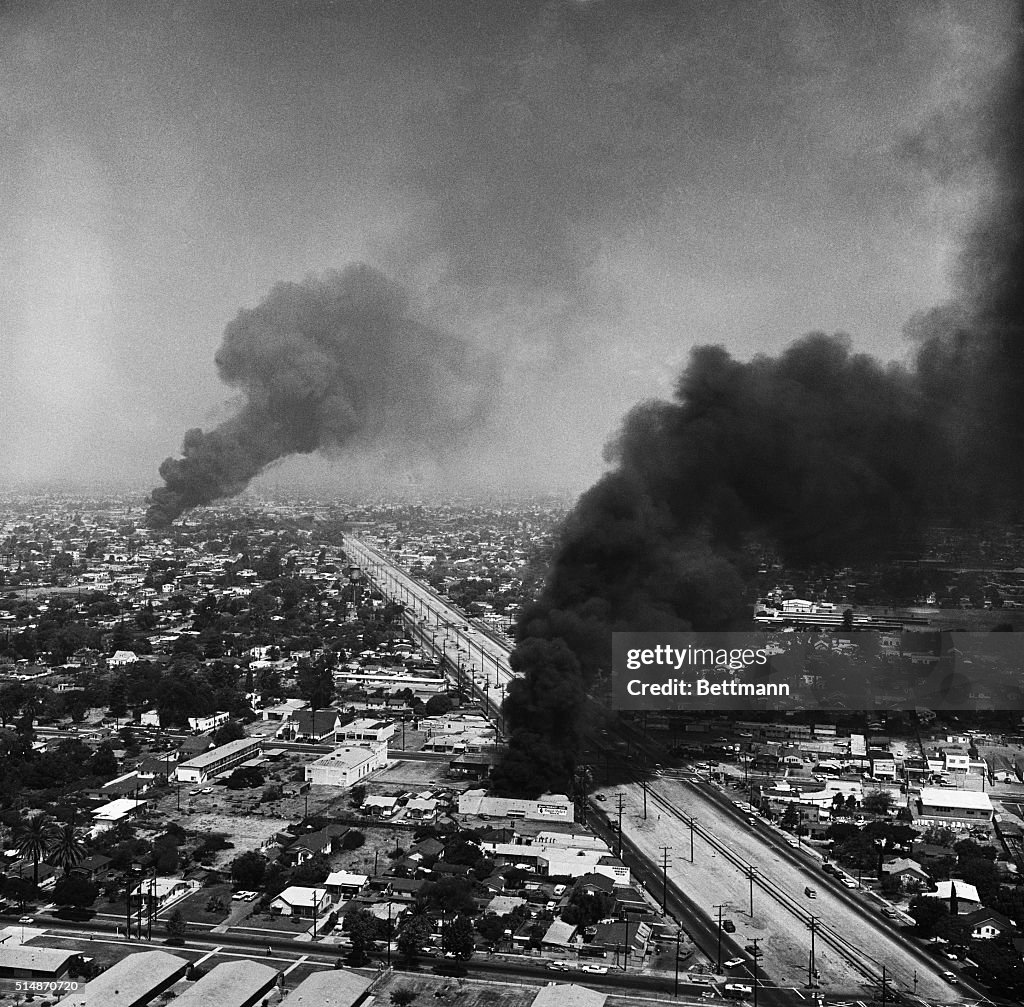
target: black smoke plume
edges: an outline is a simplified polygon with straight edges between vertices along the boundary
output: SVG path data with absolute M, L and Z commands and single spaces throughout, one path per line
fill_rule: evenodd
M 778 356 L 738 362 L 719 346 L 695 349 L 670 402 L 646 402 L 630 412 L 607 456 L 615 467 L 580 499 L 565 523 L 542 597 L 520 618 L 512 666 L 524 676 L 510 685 L 505 712 L 511 752 L 494 776 L 499 792 L 529 796 L 570 787 L 586 715 L 581 697 L 609 668 L 612 631 L 722 630 L 750 624 L 743 546 L 751 540 L 772 540 L 789 563 L 837 563 L 916 552 L 929 522 L 1014 519 L 1024 491 L 1024 329 L 1022 257 L 1024 162 L 1021 53 L 990 109 L 983 152 L 992 177 L 992 198 L 961 253 L 957 301 L 912 322 L 909 333 L 918 341 L 912 366 L 887 366 L 851 351 L 846 337 L 809 334 Z
M 159 468 L 166 485 L 153 490 L 146 520 L 153 527 L 167 526 L 187 509 L 239 493 L 270 464 L 287 456 L 350 446 L 396 443 L 439 455 L 483 414 L 490 366 L 459 339 L 410 319 L 403 291 L 372 267 L 358 265 L 296 283 L 279 283 L 256 308 L 243 310 L 227 327 L 215 360 L 222 380 L 244 393 L 244 404 L 236 415 L 209 432 L 194 428 L 185 434 L 181 458 L 167 458 Z

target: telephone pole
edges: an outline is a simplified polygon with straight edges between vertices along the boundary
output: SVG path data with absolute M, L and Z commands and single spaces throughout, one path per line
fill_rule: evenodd
M 689 820 L 690 838 L 690 861 L 692 865 L 694 862 L 694 834 L 695 824 L 697 820 L 691 816 Z
M 716 974 L 721 974 L 722 948 L 722 929 L 723 911 L 726 905 L 722 904 L 713 906 L 718 912 L 717 942 L 716 963 Z
M 815 988 L 815 941 L 816 925 L 820 918 L 814 915 L 809 916 L 809 923 L 811 939 L 808 963 L 808 977 L 807 984 L 809 988 Z
M 663 889 L 662 912 L 667 914 L 667 871 L 669 860 L 669 854 L 672 849 L 672 846 L 662 846 L 661 849 L 663 857 Z
M 749 914 L 752 920 L 754 913 L 753 899 L 754 889 L 754 881 L 757 876 L 757 869 L 748 864 L 746 870 L 749 883 L 749 905 L 750 909 Z
M 757 1007 L 758 997 L 758 962 L 760 955 L 758 944 L 762 938 L 757 937 L 755 938 L 750 938 L 750 943 L 754 946 L 753 957 L 753 966 L 752 970 L 753 976 L 753 1006 Z
M 622 820 L 625 795 L 621 792 L 616 795 L 617 799 L 618 827 L 617 857 L 621 860 L 622 852 Z

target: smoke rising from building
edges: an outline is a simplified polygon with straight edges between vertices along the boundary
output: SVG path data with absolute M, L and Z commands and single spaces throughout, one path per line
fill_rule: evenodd
M 185 434 L 181 458 L 167 458 L 159 468 L 165 484 L 153 491 L 147 517 L 150 526 L 166 526 L 187 509 L 241 492 L 265 467 L 287 456 L 350 446 L 402 444 L 438 458 L 483 416 L 491 374 L 488 362 L 460 339 L 410 319 L 404 292 L 373 267 L 358 265 L 296 283 L 279 283 L 256 308 L 242 310 L 227 327 L 215 360 L 221 379 L 241 392 L 245 399 L 237 414 L 211 431 L 192 429 Z
M 1024 319 L 1021 297 L 1024 160 L 1021 56 L 1019 52 L 989 111 L 982 153 L 991 169 L 989 202 L 961 252 L 957 301 L 911 321 L 907 331 L 918 342 L 912 366 L 886 366 L 851 350 L 847 338 L 816 333 L 802 338 L 778 356 L 739 362 L 718 346 L 695 349 L 670 402 L 646 402 L 630 412 L 607 455 L 614 468 L 581 498 L 565 523 L 542 597 L 520 619 L 512 664 L 524 677 L 510 686 L 505 710 L 511 753 L 494 775 L 499 791 L 522 794 L 569 787 L 586 715 L 580 697 L 609 670 L 612 631 L 724 630 L 749 621 L 744 545 L 752 541 L 774 541 L 787 563 L 839 563 L 916 552 L 930 521 L 974 522 L 1017 517 L 1024 484 Z

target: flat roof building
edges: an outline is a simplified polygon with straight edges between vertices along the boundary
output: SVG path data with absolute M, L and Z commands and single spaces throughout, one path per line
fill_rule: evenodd
M 336 749 L 305 767 L 305 780 L 314 785 L 349 787 L 376 770 L 385 766 L 387 762 L 388 746 L 386 741 L 370 742 L 365 746 L 347 746 Z
M 177 765 L 174 772 L 177 779 L 182 782 L 205 783 L 208 779 L 237 765 L 259 752 L 261 744 L 260 738 L 242 738 L 203 752 L 188 760 Z

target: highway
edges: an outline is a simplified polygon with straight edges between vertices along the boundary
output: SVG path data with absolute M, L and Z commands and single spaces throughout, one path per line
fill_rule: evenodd
M 350 534 L 345 534 L 343 548 L 350 561 L 361 568 L 364 573 L 385 595 L 405 605 L 408 627 L 416 640 L 445 662 L 447 668 L 471 691 L 477 696 L 496 722 L 500 718 L 500 708 L 509 682 L 514 676 L 508 662 L 511 646 L 507 641 L 461 611 L 450 601 L 406 573 L 378 550 Z

